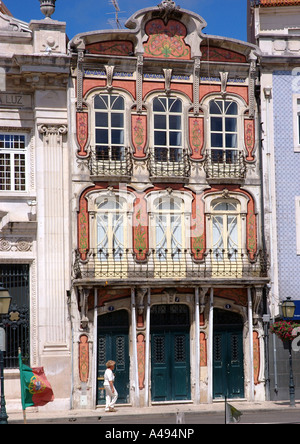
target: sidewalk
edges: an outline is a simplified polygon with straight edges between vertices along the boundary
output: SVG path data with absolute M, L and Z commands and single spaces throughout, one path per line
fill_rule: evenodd
M 186 413 L 190 412 L 213 413 L 224 412 L 224 401 L 210 403 L 197 405 L 191 404 L 162 404 L 149 407 L 144 407 L 120 406 L 116 405 L 116 412 L 104 412 L 104 406 L 96 409 L 86 409 L 63 411 L 59 411 L 51 410 L 46 407 L 35 408 L 30 408 L 26 409 L 26 416 L 28 421 L 33 420 L 54 420 L 55 418 L 66 419 L 90 417 L 113 417 L 141 415 L 171 413 L 183 412 Z M 285 411 L 289 409 L 289 401 L 278 401 L 274 402 L 270 401 L 249 403 L 248 401 L 238 401 L 230 400 L 229 403 L 242 412 L 251 411 Z M 23 421 L 23 411 L 13 412 L 7 411 L 8 417 L 8 422 L 12 421 Z M 295 409 L 300 410 L 300 400 L 296 405 Z

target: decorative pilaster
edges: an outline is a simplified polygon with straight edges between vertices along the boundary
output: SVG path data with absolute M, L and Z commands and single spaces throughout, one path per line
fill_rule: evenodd
M 143 95 L 142 91 L 143 85 L 143 57 L 142 55 L 138 55 L 137 60 L 137 66 L 136 71 L 137 75 L 136 84 L 136 90 L 137 112 L 140 113 L 142 112 L 142 105 Z
M 67 132 L 67 126 L 63 124 L 47 124 L 38 126 L 38 131 L 42 135 L 43 143 L 43 150 L 40 156 L 42 161 L 38 171 L 38 188 L 37 197 L 39 217 L 38 244 L 38 254 L 44 257 L 44 268 L 38 269 L 39 279 L 39 308 L 43 318 L 40 323 L 42 336 L 41 341 L 45 350 L 56 352 L 67 348 L 66 333 L 66 270 L 65 266 L 68 261 L 66 244 L 68 237 L 68 229 L 66 205 L 67 199 L 66 193 L 68 180 L 68 170 L 67 161 L 64 157 L 63 146 L 63 137 Z
M 194 80 L 193 84 L 194 102 L 194 114 L 196 117 L 199 113 L 199 105 L 200 105 L 199 101 L 200 81 L 200 58 L 196 57 L 194 61 Z

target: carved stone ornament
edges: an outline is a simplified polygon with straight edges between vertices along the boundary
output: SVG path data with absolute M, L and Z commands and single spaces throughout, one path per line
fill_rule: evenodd
M 157 6 L 161 9 L 164 10 L 169 13 L 173 12 L 174 10 L 179 9 L 179 8 L 173 0 L 162 0 L 162 2 Z
M 55 4 L 56 0 L 39 0 L 40 2 L 40 9 L 41 11 L 45 16 L 50 18 L 51 16 L 55 11 Z

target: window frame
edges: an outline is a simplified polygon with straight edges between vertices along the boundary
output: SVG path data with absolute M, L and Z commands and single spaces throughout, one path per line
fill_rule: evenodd
M 7 136 L 11 139 L 6 141 L 10 143 L 19 143 L 21 142 L 13 139 L 15 137 L 23 138 L 24 147 L 1 147 L 2 141 L 0 140 L 0 156 L 1 158 L 3 153 L 3 159 L 8 156 L 9 167 L 5 166 L 5 160 L 2 165 L 0 158 L 0 169 L 4 170 L 0 172 L 0 193 L 19 193 L 23 194 L 28 192 L 28 171 L 29 153 L 28 134 L 20 131 L 10 132 L 4 132 L 0 132 L 0 138 L 3 136 L 5 141 L 5 137 Z M 18 179 L 17 162 L 17 156 L 19 155 L 24 157 L 19 166 L 19 173 L 20 177 Z M 9 176 L 10 185 L 7 184 L 5 177 Z M 19 190 L 18 188 L 17 181 L 19 181 Z M 7 173 L 4 169 L 7 168 Z
M 208 103 L 208 131 L 209 137 L 208 142 L 211 159 L 211 163 L 228 164 L 238 163 L 238 155 L 241 150 L 240 143 L 240 136 L 239 109 L 239 105 L 238 101 L 231 97 L 226 97 L 225 99 L 221 97 L 211 97 Z M 234 118 L 236 122 L 236 131 L 232 131 L 226 130 L 226 119 L 232 119 Z M 222 109 L 220 113 L 211 113 L 211 106 L 212 102 L 222 102 Z M 222 139 L 222 146 L 212 146 L 212 134 L 218 135 L 217 134 L 221 135 Z M 222 123 L 222 130 L 212 130 L 212 118 L 216 119 L 221 119 Z M 236 137 L 236 147 L 226 147 L 227 143 L 226 140 L 228 135 Z M 230 107 L 232 103 L 236 104 L 237 109 L 236 114 L 229 114 L 225 111 Z M 222 151 L 222 158 L 220 162 L 218 158 L 215 162 L 212 154 L 216 151 Z M 227 162 L 227 153 L 231 151 L 231 154 Z M 226 106 L 226 102 L 230 102 L 230 105 Z
M 100 204 L 106 200 L 123 201 L 123 206 L 121 211 L 124 216 L 124 225 L 123 229 L 124 237 L 124 249 L 128 249 L 132 248 L 133 242 L 132 235 L 133 213 L 133 204 L 135 200 L 135 196 L 131 193 L 127 191 L 118 190 L 117 192 L 107 190 L 99 191 L 92 191 L 92 192 L 88 194 L 88 210 L 89 216 L 90 234 L 89 232 L 90 240 L 90 245 L 92 249 L 96 250 L 98 247 L 97 220 L 97 211 Z
M 295 222 L 296 228 L 295 226 L 296 232 L 296 254 L 299 255 L 300 255 L 300 196 L 295 196 Z
M 300 152 L 300 94 L 293 94 L 293 134 L 294 152 Z
M 120 161 L 124 160 L 126 141 L 125 135 L 127 131 L 126 126 L 126 101 L 124 96 L 118 92 L 107 93 L 101 92 L 100 93 L 94 94 L 92 98 L 92 122 L 94 146 L 96 158 L 96 160 L 105 161 Z M 102 98 L 107 97 L 106 108 L 96 108 L 95 102 L 98 97 Z M 100 116 L 101 113 L 107 115 L 107 125 L 97 125 L 97 112 Z M 97 142 L 97 130 L 103 134 L 107 133 L 107 142 Z M 118 115 L 122 115 L 123 125 L 118 126 L 113 124 L 113 117 Z M 107 148 L 107 154 L 102 159 L 97 152 L 97 146 L 104 148 Z M 120 131 L 120 139 L 117 143 L 113 141 L 114 137 L 113 132 Z M 119 109 L 113 107 L 121 97 L 123 104 L 123 108 Z M 113 148 L 116 148 L 116 154 L 113 156 Z M 123 143 L 121 143 L 121 135 L 123 131 Z M 105 105 L 105 101 L 103 98 L 103 102 Z
M 230 250 L 238 252 L 242 251 L 241 226 L 241 217 L 240 202 L 235 199 L 227 199 L 217 198 L 211 202 L 211 245 L 213 250 L 218 250 L 223 251 L 230 253 Z M 222 248 L 214 246 L 214 221 L 217 217 L 222 218 L 222 233 L 221 233 L 223 244 Z M 236 224 L 237 244 L 236 248 L 234 247 L 229 247 L 230 240 L 231 236 L 230 227 L 229 217 L 236 217 Z M 216 205 L 217 206 L 221 204 L 225 204 L 236 205 L 236 208 L 233 210 L 224 210 L 216 209 Z
M 230 192 L 230 196 L 225 198 L 221 193 L 210 193 L 206 195 L 204 199 L 206 220 L 206 228 L 207 248 L 208 250 L 213 249 L 213 238 L 212 225 L 213 203 L 226 201 L 228 200 L 229 202 L 234 201 L 238 203 L 239 207 L 239 217 L 240 219 L 238 231 L 239 241 L 239 252 L 247 252 L 247 218 L 246 216 L 248 211 L 247 208 L 249 200 L 249 197 L 243 194 L 232 192 Z
M 156 162 L 163 164 L 174 163 L 183 163 L 184 159 L 185 131 L 184 111 L 185 105 L 183 98 L 173 94 L 169 95 L 157 94 L 151 98 L 151 123 L 152 131 L 151 130 L 152 137 L 152 153 Z M 166 100 L 165 112 L 154 110 L 155 100 Z M 165 128 L 161 128 L 157 127 L 155 121 L 157 116 L 165 116 L 166 123 Z M 180 129 L 175 128 L 171 128 L 171 117 L 180 117 Z M 156 144 L 155 141 L 157 133 L 165 133 L 165 144 Z M 181 138 L 180 144 L 171 144 L 171 138 L 173 133 L 179 133 Z M 181 111 L 177 112 L 171 110 L 177 100 L 181 105 Z M 163 156 L 160 160 L 156 155 L 156 150 L 165 150 L 167 156 Z M 173 159 L 172 158 L 170 150 L 174 150 Z M 174 101 L 170 107 L 169 101 L 174 100 Z M 175 150 L 178 150 L 179 154 L 175 155 Z M 176 159 L 177 155 L 179 159 Z
M 173 191 L 170 193 L 166 190 L 158 191 L 160 192 L 155 191 L 151 192 L 145 196 L 147 204 L 147 211 L 149 215 L 149 240 L 150 248 L 156 250 L 156 215 L 161 214 L 169 214 L 169 210 L 165 209 L 165 210 L 158 211 L 157 206 L 160 199 L 164 200 L 173 198 L 179 202 L 180 200 L 181 209 L 174 212 L 174 214 L 180 215 L 181 227 L 181 234 L 182 250 L 189 248 L 190 243 L 191 229 L 191 224 L 192 202 L 193 198 L 191 194 L 185 192 L 177 191 Z

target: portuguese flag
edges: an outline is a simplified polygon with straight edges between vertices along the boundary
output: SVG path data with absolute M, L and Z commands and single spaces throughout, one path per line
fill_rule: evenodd
M 49 402 L 52 402 L 54 399 L 52 388 L 45 375 L 43 367 L 30 368 L 22 363 L 22 359 L 20 349 L 19 352 L 19 365 L 20 371 L 21 391 L 22 407 L 24 412 L 27 407 L 34 406 L 43 406 Z

